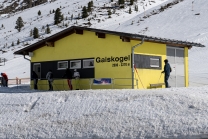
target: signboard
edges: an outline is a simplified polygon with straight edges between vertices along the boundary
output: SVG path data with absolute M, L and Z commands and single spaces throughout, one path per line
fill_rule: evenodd
M 112 82 L 111 78 L 101 78 L 99 79 L 94 79 L 93 81 L 93 85 L 110 85 Z
M 128 66 L 130 66 L 131 58 L 131 56 L 129 55 L 125 56 L 123 56 L 117 57 L 119 56 L 115 57 L 117 56 L 103 57 L 98 57 L 95 59 L 96 63 L 112 63 L 112 67 Z

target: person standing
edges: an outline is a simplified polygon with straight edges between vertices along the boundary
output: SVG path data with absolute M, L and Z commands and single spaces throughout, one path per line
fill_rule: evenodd
M 37 90 L 38 88 L 37 84 L 38 82 L 38 76 L 34 70 L 32 73 L 32 77 L 34 84 L 34 89 Z
M 76 70 L 78 69 L 74 69 L 74 73 L 73 77 L 75 78 L 76 90 L 79 90 L 80 86 L 79 85 L 80 73 Z
M 166 88 L 170 88 L 169 83 L 168 85 L 168 80 L 170 75 L 171 69 L 172 71 L 170 64 L 169 64 L 167 59 L 165 59 L 164 62 L 165 62 L 164 69 L 161 73 L 164 73 L 165 74 L 164 78 L 165 86 Z
M 49 87 L 49 91 L 53 91 L 53 84 L 52 86 L 53 78 L 53 74 L 51 70 L 49 70 L 46 75 L 46 79 L 48 80 Z
M 66 77 L 67 78 L 67 82 L 70 90 L 73 90 L 71 79 L 72 79 L 72 74 L 70 70 L 68 69 L 70 68 L 66 68 L 65 74 L 62 76 L 63 78 Z
M 6 73 L 1 73 L 2 79 L 1 83 L 2 81 L 2 86 L 4 87 L 8 87 L 8 77 Z

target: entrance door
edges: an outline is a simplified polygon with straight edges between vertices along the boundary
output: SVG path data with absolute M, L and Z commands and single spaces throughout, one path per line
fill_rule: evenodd
M 172 71 L 170 75 L 169 82 L 170 86 L 173 87 L 185 87 L 185 79 L 184 62 L 184 48 L 178 48 L 167 46 L 167 58 L 172 69 Z
M 33 69 L 36 73 L 37 74 L 39 79 L 41 78 L 41 64 L 39 63 L 34 63 L 33 68 Z

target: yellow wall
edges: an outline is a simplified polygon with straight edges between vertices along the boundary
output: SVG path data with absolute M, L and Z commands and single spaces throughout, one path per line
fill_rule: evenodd
M 122 42 L 119 36 L 112 35 L 106 34 L 106 38 L 98 38 L 95 34 L 95 32 L 85 31 L 83 35 L 77 34 L 73 34 L 59 40 L 55 42 L 55 47 L 49 47 L 45 46 L 38 49 L 34 51 L 34 55 L 31 60 L 31 62 L 36 62 L 64 60 L 74 59 L 93 58 L 95 59 L 94 66 L 95 64 L 95 78 L 117 78 L 113 81 L 117 84 L 114 88 L 132 88 L 132 82 L 131 77 L 132 79 L 131 59 L 122 63 L 126 64 L 122 64 L 119 62 L 109 62 L 97 63 L 96 60 L 97 57 L 103 58 L 108 57 L 131 57 L 131 47 L 141 42 L 140 41 L 132 40 L 129 42 Z M 164 64 L 163 60 L 166 59 L 166 45 L 157 43 L 148 42 L 144 42 L 140 47 L 135 48 L 135 54 L 151 55 L 158 56 L 162 57 L 162 70 L 152 69 L 137 69 L 137 73 L 135 70 L 135 77 L 139 82 L 139 88 L 141 89 L 150 87 L 150 82 L 151 84 L 158 83 L 164 83 L 164 75 L 161 75 L 161 70 L 162 72 Z M 54 90 L 63 90 L 63 87 L 61 87 L 61 84 L 65 83 L 64 85 L 65 91 L 68 87 L 65 80 L 60 80 L 58 81 L 53 81 L 58 85 L 54 86 Z M 89 79 L 81 79 L 80 81 L 81 85 L 81 89 L 89 89 Z M 38 84 L 45 84 L 38 87 L 41 89 L 48 89 L 48 84 L 46 80 L 41 80 Z M 92 89 L 107 88 L 112 88 L 112 86 L 91 86 Z M 186 75 L 186 83 L 188 80 L 188 72 Z M 118 67 L 113 67 L 114 64 L 118 64 Z M 186 65 L 188 60 L 186 56 Z M 188 70 L 186 67 L 186 73 Z M 122 86 L 116 86 L 120 84 Z M 126 65 L 128 66 L 121 66 Z M 136 86 L 136 80 L 135 83 Z
M 135 78 L 137 78 L 139 82 L 139 88 L 142 89 L 150 88 L 150 84 L 164 83 L 164 74 L 161 75 L 161 73 L 163 70 L 164 64 L 163 60 L 166 59 L 166 44 L 162 44 L 149 42 L 144 42 L 143 44 L 135 49 L 135 54 L 151 55 L 156 56 L 161 56 L 161 61 L 162 63 L 161 70 L 157 69 L 139 69 L 137 68 L 135 72 Z M 136 41 L 132 41 L 132 45 L 136 45 L 137 43 Z
M 95 58 L 95 78 L 131 78 L 131 48 L 131 44 L 128 42 L 122 42 L 122 41 L 119 36 L 111 35 L 106 34 L 106 38 L 98 38 L 95 34 L 95 32 L 86 31 L 85 30 L 83 35 L 77 34 L 73 34 L 66 37 L 55 42 L 55 47 L 42 47 L 34 51 L 34 55 L 31 60 L 31 62 L 36 62 L 47 61 L 75 59 L 90 58 Z M 122 62 L 128 65 L 126 66 L 121 66 L 124 65 L 119 62 L 105 62 L 97 63 L 96 60 L 97 57 L 103 58 L 108 57 L 112 57 L 110 56 L 117 57 L 130 57 L 129 61 Z M 126 79 L 120 80 L 122 79 L 116 79 L 117 83 L 121 82 L 130 86 L 122 86 L 118 88 L 131 88 L 131 81 L 130 79 Z M 118 67 L 113 67 L 113 64 L 118 64 Z M 105 87 L 109 88 L 109 86 Z

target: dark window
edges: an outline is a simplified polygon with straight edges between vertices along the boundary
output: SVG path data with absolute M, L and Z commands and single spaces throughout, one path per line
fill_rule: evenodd
M 161 69 L 161 56 L 144 55 L 139 54 L 135 54 L 134 57 L 134 63 L 136 68 L 147 69 Z

